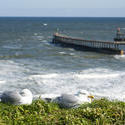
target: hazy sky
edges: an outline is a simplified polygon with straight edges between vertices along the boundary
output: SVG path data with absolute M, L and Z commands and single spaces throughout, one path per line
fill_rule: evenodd
M 111 17 L 125 17 L 125 0 L 0 0 L 0 16 L 67 16 L 65 17 L 70 16 L 70 17 L 75 16 L 80 17 L 78 16 L 87 17 Z

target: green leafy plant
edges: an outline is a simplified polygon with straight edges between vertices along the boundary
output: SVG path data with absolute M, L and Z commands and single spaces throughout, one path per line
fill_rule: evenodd
M 39 100 L 34 101 L 31 105 L 22 105 L 18 106 L 7 104 L 0 103 L 0 125 L 6 125 L 4 124 L 11 125 L 22 125 L 26 124 L 31 125 L 75 125 L 124 125 L 125 123 L 125 102 L 115 101 L 110 101 L 106 99 L 95 100 L 90 104 L 84 104 L 79 107 L 80 108 L 71 109 L 67 109 L 61 108 L 55 103 L 47 103 L 39 99 Z

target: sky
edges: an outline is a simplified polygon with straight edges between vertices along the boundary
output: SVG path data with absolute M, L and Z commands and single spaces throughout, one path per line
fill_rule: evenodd
M 125 0 L 0 0 L 0 16 L 17 16 L 42 17 L 125 17 Z

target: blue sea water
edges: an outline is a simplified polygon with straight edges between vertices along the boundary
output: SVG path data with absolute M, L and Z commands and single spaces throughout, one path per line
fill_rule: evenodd
M 0 20 L 0 91 L 11 90 L 26 88 L 30 89 L 34 95 L 45 93 L 52 93 L 56 94 L 65 93 L 76 93 L 82 89 L 86 90 L 92 94 L 95 95 L 108 97 L 114 99 L 125 100 L 125 56 L 111 55 L 92 52 L 77 51 L 71 48 L 64 48 L 55 45 L 51 43 L 54 34 L 57 30 L 61 33 L 71 36 L 84 38 L 89 39 L 101 40 L 112 41 L 115 36 L 117 27 L 120 27 L 124 32 L 125 26 L 125 18 L 44 18 L 37 18 L 29 17 L 31 18 L 21 17 L 1 17 Z

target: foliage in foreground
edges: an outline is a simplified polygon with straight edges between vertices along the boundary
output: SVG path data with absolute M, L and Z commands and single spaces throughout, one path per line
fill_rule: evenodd
M 90 104 L 85 104 L 78 108 L 74 109 L 61 109 L 57 104 L 51 103 L 46 103 L 41 100 L 37 100 L 32 103 L 32 105 L 25 105 L 17 106 L 0 103 L 0 122 L 2 125 L 4 120 L 5 124 L 14 125 L 89 125 L 87 124 L 94 125 L 124 125 L 125 123 L 125 103 L 116 101 L 117 102 L 110 101 L 106 99 L 102 99 L 100 100 L 96 100 L 94 101 Z

